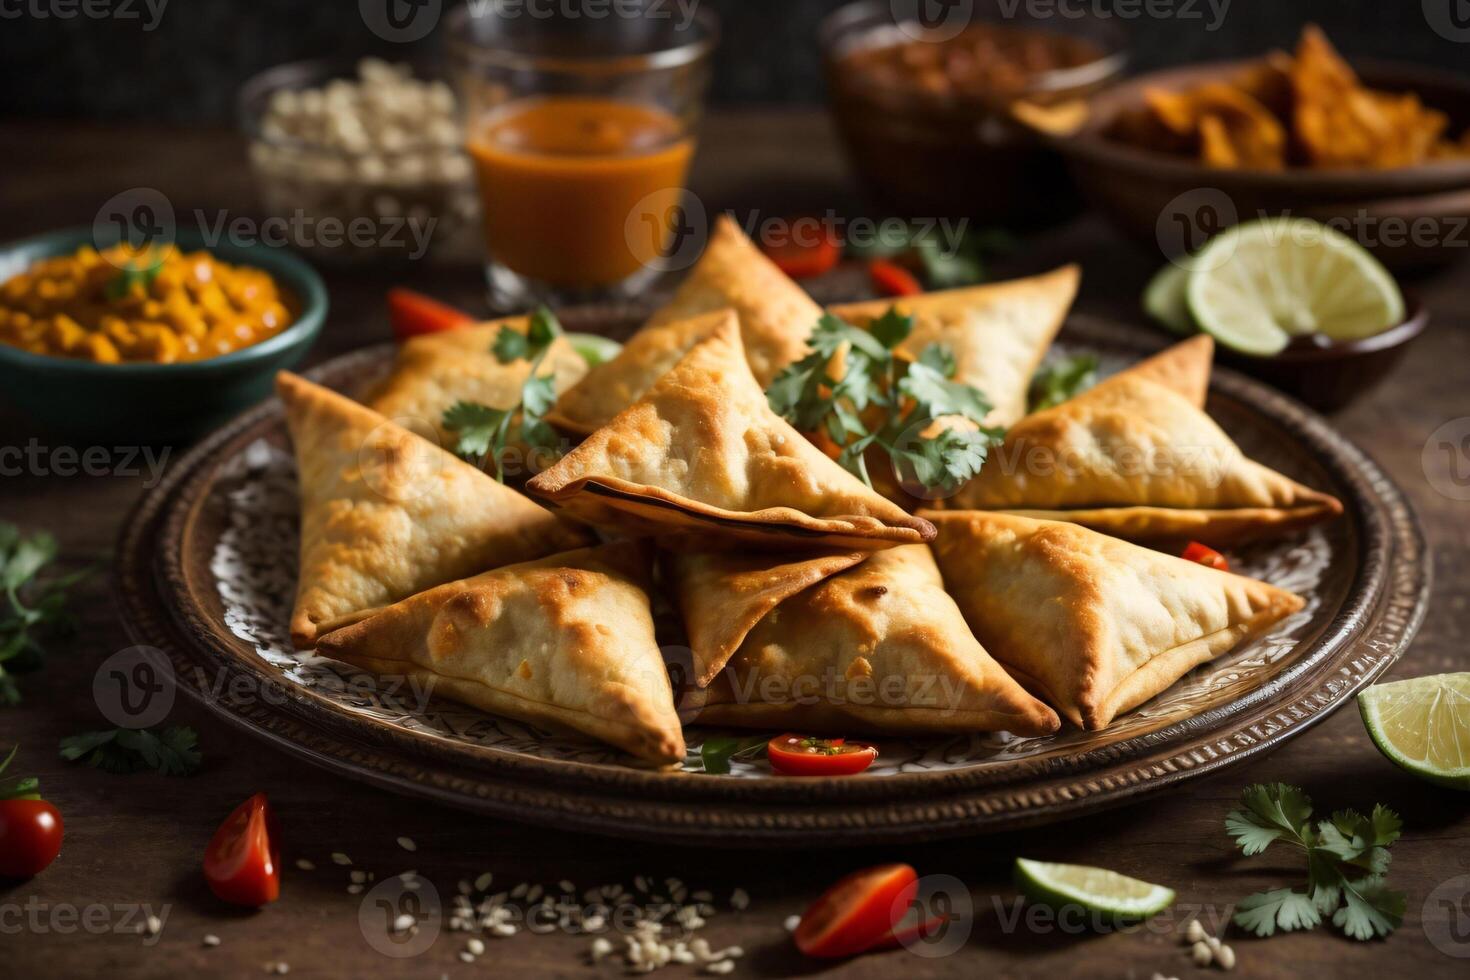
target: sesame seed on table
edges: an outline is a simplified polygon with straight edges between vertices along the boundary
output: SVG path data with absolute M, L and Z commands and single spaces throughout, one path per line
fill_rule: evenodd
M 1393 849 L 1392 885 L 1409 895 L 1404 926 L 1387 941 L 1357 944 L 1326 928 L 1259 941 L 1226 932 L 1235 972 L 1250 977 L 1449 975 L 1464 965 L 1433 948 L 1422 926 L 1428 896 L 1439 883 L 1470 872 L 1470 799 L 1421 784 L 1381 759 L 1351 707 L 1265 757 L 1132 806 L 1057 825 L 996 836 L 873 848 L 773 852 L 656 846 L 501 822 L 393 795 L 319 770 L 239 733 L 183 698 L 168 721 L 197 728 L 206 764 L 195 776 L 116 775 L 66 763 L 56 753 L 59 738 L 106 726 L 91 698 L 92 673 L 104 658 L 127 645 L 104 570 L 125 512 L 143 491 L 144 477 L 26 475 L 0 477 L 0 518 L 58 535 L 66 569 L 96 563 L 104 568 L 72 591 L 79 632 L 54 646 L 46 669 L 23 678 L 24 702 L 0 709 L 0 748 L 21 742 L 16 772 L 36 776 L 64 816 L 66 837 L 60 858 L 35 880 L 0 883 L 0 922 L 7 975 L 110 978 L 257 975 L 419 977 L 618 975 L 633 965 L 621 933 L 609 930 L 607 947 L 554 926 L 544 936 L 508 922 L 499 911 L 512 894 L 529 905 L 592 892 L 615 908 L 623 895 L 656 894 L 688 910 L 690 942 L 639 945 L 637 957 L 669 958 L 660 975 L 785 976 L 821 972 L 854 977 L 998 976 L 1059 978 L 1200 976 L 1181 925 L 1096 936 L 1033 931 L 1012 916 L 1011 862 L 1016 856 L 1099 865 L 1177 889 L 1179 907 L 1200 908 L 1211 938 L 1226 906 L 1253 892 L 1292 884 L 1297 874 L 1285 859 L 1240 860 L 1223 830 L 1223 817 L 1247 782 L 1284 781 L 1302 786 L 1323 810 L 1388 803 L 1405 818 L 1404 838 Z M 1465 368 L 1470 359 L 1470 270 L 1464 262 L 1408 281 L 1434 314 L 1433 326 L 1383 388 L 1333 420 L 1400 482 L 1422 521 L 1434 555 L 1435 589 L 1425 626 L 1391 677 L 1470 669 L 1470 505 L 1441 494 L 1425 478 L 1420 454 L 1441 423 L 1470 414 Z M 91 222 L 103 199 L 126 187 L 157 186 L 183 214 L 196 207 L 252 215 L 256 204 L 241 139 L 228 130 L 41 122 L 0 124 L 8 161 L 0 190 L 0 240 Z M 691 184 L 709 208 L 774 216 L 814 212 L 863 213 L 826 117 L 818 109 L 718 112 L 707 121 Z M 833 965 L 804 961 L 791 942 L 792 921 L 821 890 L 850 870 L 904 860 L 924 874 L 951 874 L 967 885 L 976 910 L 972 934 L 956 953 L 932 959 L 895 951 Z M 282 898 L 258 913 L 227 908 L 210 895 L 199 869 L 204 846 L 224 815 L 257 790 L 268 792 L 283 829 Z M 1076 259 L 1086 268 L 1079 310 L 1139 323 L 1136 298 L 1155 261 L 1117 240 L 1099 220 L 1086 218 L 1032 238 L 996 274 L 1024 274 Z M 323 267 L 333 309 L 312 363 L 389 337 L 380 271 Z M 444 927 L 426 948 L 407 956 L 387 955 L 365 939 L 373 889 L 391 880 L 416 895 L 431 885 L 446 910 Z M 478 275 L 463 268 L 431 268 L 405 273 L 402 284 L 483 312 Z M 0 408 L 0 446 L 61 443 Z M 864 296 L 862 272 L 843 268 L 818 284 L 818 300 Z M 106 927 L 90 929 L 56 910 L 106 907 Z

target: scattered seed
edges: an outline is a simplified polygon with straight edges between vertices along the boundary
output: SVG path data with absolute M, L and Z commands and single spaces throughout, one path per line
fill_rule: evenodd
M 415 925 L 416 920 L 413 915 L 405 913 L 398 916 L 394 919 L 392 926 L 392 931 L 397 932 L 403 932 L 408 930 Z
M 475 960 L 475 956 L 471 953 L 467 951 L 461 951 L 458 955 L 460 960 L 465 963 L 473 963 Z
M 574 893 L 576 889 L 574 884 L 568 880 L 563 880 L 559 882 L 559 889 L 566 893 Z
M 735 969 L 735 963 L 731 960 L 724 960 L 706 964 L 705 971 L 712 974 L 729 974 Z
M 364 890 L 364 885 L 359 883 L 350 883 L 346 888 L 347 893 L 353 895 L 361 894 Z
M 484 892 L 488 891 L 493 881 L 493 874 L 487 871 L 478 876 L 474 882 L 475 891 Z
M 312 861 L 304 858 L 298 858 L 295 863 L 297 868 L 304 871 L 313 871 L 316 867 Z
M 1207 946 L 1211 949 L 1212 953 L 1218 954 L 1218 953 L 1222 946 L 1221 940 L 1213 936 L 1207 936 L 1204 940 Z
M 544 893 L 544 888 L 538 884 L 533 886 L 527 891 L 525 896 L 528 904 L 533 904 L 537 902 Z
M 342 866 L 347 866 L 352 864 L 352 860 L 345 854 L 341 852 L 332 852 L 331 857 L 332 863 Z
M 1206 940 L 1206 933 L 1202 925 L 1198 919 L 1191 919 L 1185 931 L 1185 941 L 1191 944 Z
M 352 883 L 359 884 L 364 883 L 367 879 L 366 873 L 360 870 L 352 870 L 349 875 L 349 879 Z
M 457 884 L 457 889 L 460 896 L 469 896 L 473 891 L 471 883 L 467 880 L 460 880 Z
M 750 902 L 750 898 L 748 894 L 744 889 L 736 888 L 732 894 L 730 900 L 730 904 L 732 908 L 738 911 L 742 911 L 749 907 Z
M 400 836 L 396 839 L 399 846 L 405 850 L 413 853 L 417 848 L 417 844 L 412 838 L 405 836 Z
M 1236 964 L 1236 957 L 1232 947 L 1223 944 L 1216 953 L 1218 963 L 1222 969 L 1228 971 L 1233 970 Z
M 520 898 L 526 895 L 527 891 L 530 886 L 527 883 L 523 882 L 514 887 L 510 893 L 510 898 Z
M 211 934 L 205 934 L 203 937 L 202 942 L 205 947 L 216 947 L 220 945 L 221 941 L 217 935 Z
M 1209 966 L 1213 960 L 1214 955 L 1209 946 L 1203 942 L 1196 942 L 1192 949 L 1192 957 L 1194 962 L 1197 966 L 1204 967 Z
M 597 962 L 613 952 L 613 944 L 606 938 L 600 937 L 593 940 L 590 951 L 591 958 L 593 962 Z
M 157 915 L 148 915 L 145 921 L 145 931 L 150 935 L 156 935 L 161 931 L 162 922 Z
M 802 916 L 794 914 L 787 917 L 784 921 L 784 926 L 787 932 L 794 932 L 800 925 Z
M 482 955 L 485 951 L 485 946 L 482 940 L 476 938 L 472 938 L 467 942 L 466 947 L 467 951 L 477 956 Z

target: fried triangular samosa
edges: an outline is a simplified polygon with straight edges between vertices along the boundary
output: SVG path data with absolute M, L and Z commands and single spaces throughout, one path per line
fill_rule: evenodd
M 433 586 L 491 568 L 589 544 L 590 533 L 566 522 L 462 460 L 355 402 L 285 371 L 277 379 L 298 461 L 301 503 L 301 538 L 297 596 L 291 622 L 292 640 L 300 648 L 309 648 L 321 634 L 369 615 L 378 608 Z
M 391 373 L 365 395 L 365 403 L 375 411 L 420 434 L 435 433 L 444 447 L 453 445 L 453 437 L 442 425 L 443 412 L 463 400 L 501 409 L 518 404 L 532 365 L 524 358 L 503 364 L 492 351 L 503 327 L 526 333 L 530 317 L 519 316 L 453 330 L 409 338 L 398 350 Z M 553 391 L 560 395 L 587 373 L 587 363 L 565 337 L 558 337 L 547 349 L 538 371 L 538 377 L 551 376 Z
M 578 730 L 651 762 L 668 765 L 683 759 L 685 748 L 662 655 L 656 642 L 648 592 L 650 556 L 644 544 L 625 541 L 556 555 L 491 571 L 414 595 L 361 622 L 322 638 L 318 653 L 382 675 L 404 676 L 429 683 L 431 691 L 494 713 L 537 724 L 556 724 Z
M 735 315 L 728 312 L 722 325 L 687 354 L 637 402 L 528 484 L 529 491 L 554 502 L 580 520 L 650 535 L 699 534 L 704 540 L 779 548 L 810 547 L 873 549 L 932 539 L 933 528 L 877 494 L 821 452 L 772 411 L 745 362 Z
M 805 355 L 808 337 L 823 313 L 820 307 L 755 246 L 732 218 L 723 214 L 714 224 L 706 250 L 668 304 L 658 310 L 615 358 L 596 368 L 560 398 L 548 419 L 557 427 L 572 433 L 591 434 L 636 400 L 706 333 L 690 319 L 729 308 L 738 314 L 746 358 L 759 385 L 763 390 L 780 370 Z
M 1341 514 L 1341 503 L 1248 459 L 1222 429 L 1189 398 L 1152 380 L 1172 373 L 1173 356 L 1165 354 L 1133 371 L 1122 372 L 1067 402 L 1025 418 L 1010 429 L 1002 446 L 992 451 L 980 473 L 951 498 L 934 504 L 947 510 L 996 510 L 1076 523 L 1128 539 L 1161 543 L 1192 539 L 1219 546 L 1279 535 Z M 1204 345 L 1196 345 L 1177 361 L 1193 360 Z
M 1173 345 L 1160 353 L 1130 367 L 1116 376 L 1140 377 L 1171 389 L 1187 399 L 1199 409 L 1203 409 L 1206 403 L 1214 352 L 1214 341 L 1209 335 L 1202 334 Z
M 684 622 L 693 659 L 693 681 L 698 687 L 708 686 L 728 662 L 752 628 L 782 602 L 818 583 L 863 561 L 870 553 L 858 551 L 830 551 L 786 555 L 694 552 L 681 550 L 665 556 L 666 577 Z
M 729 664 L 707 691 L 681 693 L 680 710 L 701 724 L 842 733 L 955 733 L 1002 730 L 1024 735 L 1046 735 L 1060 727 L 1056 713 L 1026 693 L 986 652 L 967 627 L 954 601 L 946 594 L 933 557 L 925 545 L 905 545 L 882 552 L 782 602 L 753 626 Z
M 1074 723 L 1093 731 L 1105 727 L 1119 714 L 1150 699 L 1198 664 L 1211 660 L 1303 608 L 1304 600 L 1277 587 L 1121 541 L 1072 524 L 981 512 L 927 512 L 941 529 L 934 547 L 947 587 L 978 639 L 1009 671 Z
M 831 312 L 850 323 L 865 328 L 892 308 L 915 319 L 913 331 L 898 350 L 916 359 L 930 344 L 943 344 L 956 359 L 955 380 L 978 388 L 995 407 L 985 421 L 991 425 L 1008 425 L 1026 415 L 1029 382 L 1062 325 L 1075 297 L 1080 280 L 1080 268 L 1071 264 L 1045 274 L 1012 281 L 925 294 L 896 300 L 887 299 L 832 307 Z

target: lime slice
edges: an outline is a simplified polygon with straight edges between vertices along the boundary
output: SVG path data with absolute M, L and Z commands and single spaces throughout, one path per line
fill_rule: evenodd
M 591 367 L 595 367 L 615 357 L 621 350 L 622 344 L 604 336 L 582 333 L 566 333 L 567 340 Z
M 1318 333 L 1335 340 L 1352 340 L 1374 335 L 1403 322 L 1404 298 L 1390 273 L 1365 249 L 1337 231 L 1305 218 L 1270 218 L 1236 226 L 1213 239 L 1191 262 L 1194 271 L 1186 279 L 1187 306 L 1199 327 L 1230 348 L 1263 357 L 1281 352 L 1295 336 Z
M 1059 910 L 1065 906 L 1077 906 L 1116 920 L 1135 920 L 1148 918 L 1170 907 L 1176 894 L 1168 888 L 1122 875 L 1109 870 L 1085 866 L 1041 862 L 1018 858 L 1015 863 L 1016 885 L 1029 900 Z
M 1362 691 L 1358 696 L 1359 708 L 1369 735 L 1376 746 L 1387 758 L 1405 770 L 1430 782 L 1460 790 L 1470 790 L 1470 673 L 1448 673 L 1377 684 Z
M 1191 336 L 1198 332 L 1188 306 L 1186 292 L 1189 270 L 1182 266 L 1171 263 L 1163 267 L 1151 280 L 1143 293 L 1143 307 L 1146 314 L 1169 331 L 1182 336 Z

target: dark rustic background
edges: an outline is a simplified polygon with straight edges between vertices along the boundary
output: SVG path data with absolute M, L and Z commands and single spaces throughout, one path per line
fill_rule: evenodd
M 0 0 L 0 116 L 157 120 L 184 123 L 230 122 L 237 88 L 251 73 L 281 62 L 315 56 L 384 53 L 385 45 L 366 27 L 357 0 Z M 1147 67 L 1250 53 L 1293 42 L 1303 22 L 1319 21 L 1346 52 L 1356 55 L 1402 58 L 1449 68 L 1470 68 L 1470 43 L 1457 43 L 1430 29 L 1427 12 L 1454 11 L 1470 33 L 1470 1 L 1452 0 L 1032 0 L 1076 12 L 1116 10 L 1115 19 L 1131 36 L 1136 66 Z M 717 9 L 726 26 L 713 93 L 716 104 L 810 103 L 822 97 L 815 38 L 818 22 L 844 0 L 693 0 Z M 386 47 L 389 56 L 431 51 L 437 39 L 432 35 L 417 44 Z M 113 17 L 86 16 L 81 5 L 114 10 Z M 1150 8 L 1175 12 L 1166 18 L 1138 13 Z M 1225 8 L 1215 30 L 1212 9 Z M 539 0 L 557 6 L 579 0 Z

